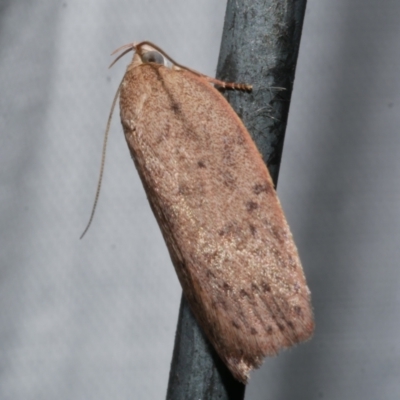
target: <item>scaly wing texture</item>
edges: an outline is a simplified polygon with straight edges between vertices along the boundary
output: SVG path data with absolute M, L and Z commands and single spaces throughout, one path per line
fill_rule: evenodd
M 250 370 L 259 366 L 265 356 L 275 355 L 282 348 L 289 347 L 310 337 L 314 326 L 309 292 L 295 245 L 268 172 L 256 147 L 242 123 L 225 99 L 202 78 L 184 70 L 176 71 L 154 64 L 145 64 L 128 69 L 121 88 L 120 98 L 121 118 L 127 142 L 156 218 L 160 226 L 185 295 L 195 316 L 216 350 L 237 379 L 246 383 Z

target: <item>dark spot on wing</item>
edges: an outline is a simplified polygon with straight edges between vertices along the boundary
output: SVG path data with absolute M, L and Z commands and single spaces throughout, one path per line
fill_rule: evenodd
M 190 191 L 188 185 L 186 184 L 179 184 L 178 189 L 179 194 L 185 195 L 189 194 Z
M 233 327 L 237 328 L 235 329 L 240 329 L 240 326 L 236 321 L 232 320 L 232 323 Z
M 287 325 L 293 330 L 294 330 L 294 326 L 293 322 L 289 321 L 287 321 Z
M 249 201 L 246 203 L 246 207 L 247 211 L 251 212 L 252 211 L 258 208 L 258 203 L 257 203 L 253 201 Z
M 218 232 L 220 236 L 229 235 L 229 234 L 233 234 L 237 235 L 241 230 L 241 229 L 235 226 L 235 223 L 230 222 L 226 224 L 225 225 L 219 232 L 218 230 Z
M 259 194 L 263 192 L 267 192 L 270 191 L 270 185 L 268 183 L 264 183 L 262 184 L 255 184 L 253 188 L 253 192 L 258 195 Z
M 180 104 L 174 101 L 171 102 L 171 107 L 174 113 L 176 114 L 180 114 L 181 112 L 181 108 Z
M 279 243 L 283 244 L 286 238 L 285 232 L 283 230 L 276 226 L 272 226 L 271 229 L 273 236 L 277 239 Z
M 266 282 L 262 282 L 261 285 L 263 291 L 266 292 L 271 292 L 271 286 Z
M 302 315 L 302 308 L 299 306 L 294 306 L 294 312 L 297 313 L 295 314 L 299 316 Z
M 209 278 L 215 278 L 215 274 L 209 269 L 207 269 L 206 273 L 206 277 Z
M 250 330 L 250 332 L 252 335 L 256 335 L 258 333 L 256 329 L 252 327 Z
M 198 167 L 201 168 L 206 168 L 206 166 L 204 162 L 205 161 L 199 160 L 197 163 Z
M 249 225 L 250 231 L 253 236 L 255 236 L 255 234 L 257 230 L 254 225 L 250 224 Z

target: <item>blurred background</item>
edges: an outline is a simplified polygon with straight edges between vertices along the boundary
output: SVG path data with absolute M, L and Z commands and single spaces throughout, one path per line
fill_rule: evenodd
M 179 62 L 209 75 L 215 75 L 226 4 L 223 0 L 125 1 L 21 1 L 2 0 L 0 4 L 0 399 L 160 399 L 165 398 L 181 291 L 162 238 L 129 155 L 116 109 L 111 129 L 102 191 L 94 223 L 84 239 L 78 240 L 90 215 L 98 177 L 103 135 L 112 99 L 131 56 L 127 56 L 109 71 L 112 50 L 131 41 L 152 40 Z M 278 188 L 278 192 L 297 243 L 312 294 L 317 327 L 313 340 L 266 361 L 261 369 L 253 373 L 245 395 L 247 400 L 278 399 L 394 399 L 400 396 L 400 241 L 400 134 L 400 2 L 393 0 L 308 0 Z

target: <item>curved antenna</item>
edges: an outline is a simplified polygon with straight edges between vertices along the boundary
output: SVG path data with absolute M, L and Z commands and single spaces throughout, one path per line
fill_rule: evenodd
M 95 198 L 89 220 L 80 238 L 82 239 L 90 227 L 93 220 L 94 216 L 97 206 L 99 198 L 100 192 L 104 171 L 107 144 L 109 133 L 110 126 L 114 109 L 117 101 L 121 86 L 122 86 L 122 80 L 119 85 L 116 93 L 113 100 L 110 112 L 108 119 L 105 133 L 104 137 L 102 153 L 100 172 L 97 187 Z
M 129 44 L 122 46 L 116 50 L 112 53 L 110 54 L 113 55 L 123 49 L 127 49 L 124 51 L 117 57 L 115 59 L 110 65 L 109 68 L 110 68 L 121 58 L 128 53 L 133 50 L 136 50 L 136 46 L 134 43 L 130 43 L 132 44 Z

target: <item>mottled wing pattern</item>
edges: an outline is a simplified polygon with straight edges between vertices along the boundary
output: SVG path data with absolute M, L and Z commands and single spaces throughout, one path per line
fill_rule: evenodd
M 128 68 L 120 93 L 121 118 L 127 142 L 156 218 L 160 226 L 184 292 L 194 314 L 214 347 L 237 379 L 246 382 L 250 370 L 259 366 L 266 355 L 275 355 L 282 348 L 289 347 L 310 337 L 314 326 L 309 293 L 295 245 L 268 172 L 256 147 L 243 124 L 222 95 L 202 78 L 184 70 L 172 70 L 156 64 L 144 64 Z

